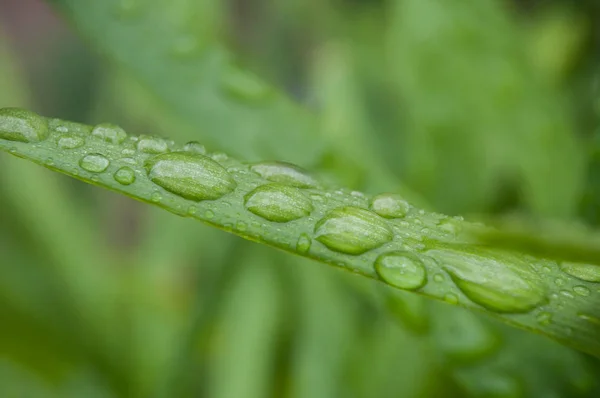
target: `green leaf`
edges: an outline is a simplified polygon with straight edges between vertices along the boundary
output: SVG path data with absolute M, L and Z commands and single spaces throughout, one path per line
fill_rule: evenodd
M 49 119 L 8 108 L 0 111 L 0 149 L 92 184 L 104 187 L 165 209 L 177 215 L 197 219 L 240 236 L 335 266 L 452 304 L 486 312 L 510 324 L 546 335 L 590 354 L 600 356 L 600 341 L 596 338 L 600 328 L 598 284 L 581 280 L 561 271 L 555 262 L 519 253 L 475 245 L 461 230 L 473 228 L 472 223 L 411 207 L 404 218 L 385 219 L 369 209 L 372 199 L 361 193 L 338 189 L 288 187 L 310 200 L 313 207 L 310 215 L 284 222 L 267 214 L 257 215 L 246 208 L 246 195 L 257 187 L 271 183 L 272 175 L 263 176 L 252 171 L 249 165 L 222 154 L 207 154 L 197 145 L 181 145 L 151 137 L 120 136 L 116 141 L 106 130 L 56 119 Z M 47 124 L 48 135 L 40 142 L 9 141 L 19 130 Z M 266 206 L 285 206 L 285 195 L 275 192 Z M 399 285 L 396 281 L 403 275 L 412 280 L 417 276 L 424 279 L 419 284 Z M 125 181 L 117 177 L 124 170 L 136 178 Z M 374 265 L 384 256 L 389 258 L 381 269 Z M 286 164 L 281 164 L 282 172 L 286 172 Z

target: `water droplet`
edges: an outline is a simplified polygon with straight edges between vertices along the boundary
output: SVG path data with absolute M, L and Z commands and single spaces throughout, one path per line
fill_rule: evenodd
M 277 222 L 287 222 L 308 216 L 312 212 L 313 207 L 311 202 L 299 189 L 279 184 L 270 184 L 257 187 L 245 196 L 245 206 L 251 212 L 270 221 Z
M 458 221 L 453 218 L 448 218 L 444 220 L 443 220 L 438 224 L 438 228 L 444 231 L 453 235 L 457 235 L 460 231 L 461 227 Z
M 109 166 L 110 162 L 104 155 L 98 154 L 88 154 L 82 158 L 79 162 L 80 167 L 89 172 L 96 173 L 101 173 L 105 171 Z
M 75 149 L 80 147 L 84 145 L 85 144 L 85 140 L 81 137 L 74 135 L 67 135 L 60 137 L 57 143 L 58 147 L 62 149 Z
M 191 206 L 189 207 L 188 208 L 187 212 L 189 215 L 193 215 L 196 214 L 198 209 L 197 208 L 196 206 Z
M 122 167 L 116 171 L 114 175 L 114 179 L 119 183 L 123 185 L 130 185 L 134 183 L 136 179 L 135 173 L 133 169 L 129 167 L 125 166 L 126 167 Z
M 580 319 L 581 319 L 594 324 L 600 326 L 600 318 L 587 314 L 583 313 L 579 313 L 578 315 Z
M 371 202 L 371 209 L 379 215 L 386 218 L 400 218 L 405 217 L 411 207 L 399 194 L 383 193 L 374 197 Z
M 151 201 L 155 203 L 157 203 L 161 201 L 162 199 L 162 195 L 158 192 L 153 192 L 151 196 Z
M 242 232 L 247 230 L 247 224 L 243 222 L 239 222 L 236 224 L 236 228 L 238 231 L 242 231 Z
M 560 278 L 556 278 L 555 280 L 555 284 L 558 286 L 563 286 L 565 283 L 564 279 Z
M 536 319 L 540 325 L 547 325 L 551 323 L 552 319 L 552 314 L 548 312 L 543 311 L 538 314 L 537 313 Z
M 423 262 L 416 256 L 408 252 L 398 251 L 381 254 L 376 260 L 375 264 L 375 268 L 379 276 L 388 284 L 401 289 L 414 290 L 423 286 L 426 282 L 426 277 L 427 273 Z
M 538 275 L 530 268 L 528 263 L 516 256 L 483 249 L 479 250 L 466 248 L 460 251 L 448 249 L 440 249 L 430 250 L 426 253 L 437 260 L 450 275 L 457 287 L 472 301 L 490 310 L 505 313 L 519 313 L 528 312 L 547 301 L 544 285 L 538 283 Z
M 168 143 L 163 139 L 156 137 L 142 136 L 137 143 L 137 147 L 138 151 L 145 153 L 152 154 L 160 154 L 164 153 L 168 151 Z
M 258 174 L 262 177 L 270 181 L 301 188 L 314 188 L 318 187 L 317 181 L 305 170 L 295 165 L 284 162 L 261 162 L 251 166 L 251 170 Z
M 577 294 L 581 296 L 589 296 L 591 293 L 590 289 L 584 286 L 578 285 L 580 286 L 577 286 L 573 287 L 573 291 Z
M 560 264 L 561 270 L 567 274 L 581 280 L 589 282 L 600 283 L 600 266 L 598 265 L 568 262 L 564 262 Z
M 302 234 L 301 234 L 297 242 L 296 246 L 296 250 L 300 253 L 307 253 L 310 249 L 312 242 L 311 238 L 306 234 L 304 233 Z
M 205 146 L 196 141 L 191 141 L 186 144 L 183 149 L 185 152 L 189 152 L 204 155 L 206 154 L 206 151 Z
M 457 295 L 453 293 L 449 293 L 444 296 L 444 301 L 450 304 L 451 304 L 455 305 L 459 303 L 459 299 Z
M 0 139 L 29 143 L 42 141 L 47 138 L 49 130 L 47 119 L 44 118 L 28 110 L 16 108 L 4 108 L 0 110 Z
M 440 283 L 444 281 L 444 279 L 445 279 L 443 275 L 438 273 L 439 274 L 435 274 L 433 278 L 435 282 L 436 282 Z
M 222 152 L 217 152 L 213 154 L 212 153 L 211 158 L 214 160 L 218 162 L 223 162 L 227 160 L 228 159 L 228 155 Z
M 166 190 L 187 199 L 197 201 L 218 199 L 234 190 L 237 184 L 222 166 L 206 156 L 181 152 L 173 152 L 156 156 L 146 161 L 145 166 L 152 181 Z
M 93 136 L 103 140 L 103 141 L 108 142 L 114 144 L 121 144 L 127 137 L 125 130 L 118 126 L 113 124 L 107 123 L 103 123 L 95 126 L 90 134 Z
M 254 75 L 238 68 L 231 67 L 224 70 L 221 79 L 221 88 L 226 95 L 234 99 L 250 102 L 261 102 L 271 97 L 273 92 L 270 87 Z
M 370 211 L 355 207 L 343 207 L 335 209 L 329 213 L 316 224 L 315 228 L 316 240 L 322 243 L 330 249 L 338 252 L 357 255 L 381 246 L 393 239 L 393 233 L 386 221 Z
M 206 210 L 204 215 L 207 219 L 211 219 L 215 216 L 214 212 L 210 210 Z

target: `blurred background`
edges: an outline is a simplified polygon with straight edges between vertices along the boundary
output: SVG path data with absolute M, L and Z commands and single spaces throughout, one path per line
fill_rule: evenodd
M 209 150 L 226 152 L 247 160 L 292 160 L 343 186 L 372 193 L 394 190 L 427 208 L 453 215 L 526 215 L 533 218 L 576 221 L 595 227 L 600 221 L 600 4 L 594 0 L 475 0 L 455 2 L 436 0 L 230 0 L 226 1 L 160 0 L 0 0 L 0 106 L 24 106 L 44 115 L 87 123 L 114 122 L 132 133 L 206 142 Z M 600 362 L 538 335 L 508 327 L 487 317 L 397 291 L 371 281 L 259 245 L 40 168 L 4 154 L 0 159 L 0 397 L 209 397 L 213 398 L 545 397 L 600 397 Z M 285 121 L 256 117 L 255 151 L 231 136 L 260 107 L 251 101 L 241 105 L 204 95 L 200 101 L 186 91 L 203 87 L 201 60 L 185 60 L 199 49 L 229 56 L 240 69 L 236 82 L 248 98 L 260 96 L 263 81 L 298 104 Z M 170 29 L 185 29 L 170 53 L 150 58 L 143 57 L 162 45 L 151 38 Z M 305 122 L 311 127 L 303 145 L 295 146 L 285 134 Z

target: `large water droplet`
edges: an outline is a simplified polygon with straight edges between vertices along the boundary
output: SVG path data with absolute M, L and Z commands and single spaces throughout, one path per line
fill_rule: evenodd
M 287 222 L 308 216 L 312 212 L 313 208 L 311 201 L 298 189 L 279 184 L 270 184 L 257 187 L 245 196 L 245 206 L 251 212 L 270 221 L 277 222 Z
M 98 138 L 110 143 L 115 144 L 121 144 L 127 137 L 125 130 L 118 126 L 113 124 L 107 123 L 103 123 L 95 126 L 92 131 L 91 135 Z
M 47 138 L 49 130 L 48 123 L 46 119 L 28 110 L 16 108 L 4 108 L 0 110 L 0 139 L 29 143 L 42 141 Z
M 96 173 L 100 173 L 105 171 L 109 167 L 110 162 L 104 155 L 98 154 L 89 154 L 80 159 L 79 165 L 85 170 L 89 172 Z
M 411 206 L 398 194 L 384 193 L 374 197 L 371 202 L 371 209 L 379 215 L 386 218 L 400 218 L 406 216 Z
M 562 271 L 569 275 L 585 281 L 590 282 L 600 283 L 600 266 L 598 265 L 580 263 L 564 262 L 559 265 Z
M 295 165 L 284 162 L 261 162 L 251 166 L 251 170 L 255 172 L 267 180 L 301 188 L 314 188 L 318 186 L 317 181 L 305 170 Z
M 160 154 L 164 153 L 168 151 L 168 143 L 163 139 L 156 137 L 145 136 L 141 136 L 137 144 L 137 150 L 144 153 L 153 154 Z
M 343 207 L 334 210 L 329 213 L 316 224 L 315 228 L 316 240 L 322 243 L 330 249 L 338 252 L 357 255 L 381 246 L 393 239 L 393 233 L 386 221 L 370 211 L 355 207 Z
M 173 152 L 156 156 L 146 161 L 145 166 L 152 181 L 166 190 L 187 199 L 197 201 L 217 199 L 233 191 L 236 187 L 236 183 L 223 167 L 206 156 L 184 152 Z
M 84 145 L 85 141 L 82 137 L 74 135 L 66 135 L 61 137 L 60 137 L 57 143 L 58 147 L 62 149 L 75 149 L 80 147 Z
M 125 166 L 126 167 L 122 167 L 115 172 L 114 177 L 117 182 L 123 185 L 130 185 L 134 183 L 136 179 L 135 173 L 133 169 L 129 167 Z
M 423 263 L 419 258 L 408 252 L 398 251 L 388 253 L 384 253 L 377 258 L 375 264 L 375 268 L 379 276 L 387 283 L 391 285 L 402 289 L 413 290 L 420 288 L 426 283 L 427 272 Z
M 544 286 L 536 282 L 539 278 L 537 274 L 529 268 L 529 264 L 516 257 L 505 254 L 499 255 L 490 251 L 472 252 L 444 249 L 428 250 L 427 254 L 437 260 L 450 275 L 454 282 L 465 295 L 474 302 L 490 310 L 505 313 L 519 313 L 528 312 L 547 301 Z

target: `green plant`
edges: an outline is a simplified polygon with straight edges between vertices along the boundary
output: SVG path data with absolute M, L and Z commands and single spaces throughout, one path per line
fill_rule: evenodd
M 131 131 L 150 129 L 166 137 L 128 135 L 123 128 L 107 123 L 91 125 L 44 117 L 20 108 L 0 109 L 0 149 L 68 175 L 212 225 L 234 234 L 357 273 L 367 278 L 325 271 L 295 258 L 152 213 L 146 234 L 134 245 L 114 227 L 109 234 L 97 231 L 98 219 L 86 206 L 92 194 L 78 185 L 78 196 L 37 170 L 11 162 L 3 178 L 6 215 L 6 257 L 0 299 L 7 327 L 1 353 L 38 376 L 15 370 L 24 380 L 44 379 L 38 394 L 141 396 L 318 396 L 596 396 L 599 391 L 600 324 L 597 238 L 590 231 L 561 222 L 544 224 L 544 228 L 493 228 L 431 211 L 499 213 L 515 207 L 541 218 L 573 219 L 598 205 L 592 167 L 585 185 L 585 168 L 594 163 L 595 151 L 586 152 L 560 96 L 572 73 L 565 60 L 586 56 L 573 54 L 589 32 L 584 29 L 560 47 L 565 52 L 555 60 L 544 52 L 543 38 L 565 36 L 561 29 L 583 13 L 544 11 L 529 32 L 519 28 L 497 1 L 457 5 L 411 0 L 341 10 L 328 2 L 317 7 L 339 38 L 323 32 L 311 73 L 320 105 L 318 114 L 303 108 L 233 61 L 216 24 L 228 11 L 220 2 L 98 1 L 55 0 L 57 5 L 93 44 L 138 81 L 114 72 L 107 74 L 99 102 L 106 114 L 130 118 Z M 314 16 L 291 1 L 272 9 L 308 22 Z M 108 234 L 134 254 L 126 255 L 98 244 Z M 39 276 L 17 271 L 10 263 L 53 263 L 52 267 L 33 267 Z M 113 196 L 100 196 L 97 202 L 105 216 L 114 213 Z M 33 355 L 26 348 L 41 330 L 41 354 Z M 45 248 L 46 261 L 23 249 L 29 243 Z M 523 55 L 524 36 L 530 41 L 537 59 Z M 50 296 L 56 300 L 52 315 L 39 310 Z M 187 272 L 198 280 L 177 292 Z M 55 325 L 56 319 L 75 325 L 70 333 Z M 591 356 L 579 353 L 534 334 L 542 334 Z M 125 98 L 112 108 L 106 98 Z M 387 26 L 378 26 L 384 13 L 390 16 Z M 535 333 L 527 333 L 502 325 L 499 321 Z M 400 289 L 445 302 L 439 304 Z M 593 216 L 578 217 L 594 224 Z M 69 351 L 63 339 L 73 340 Z

